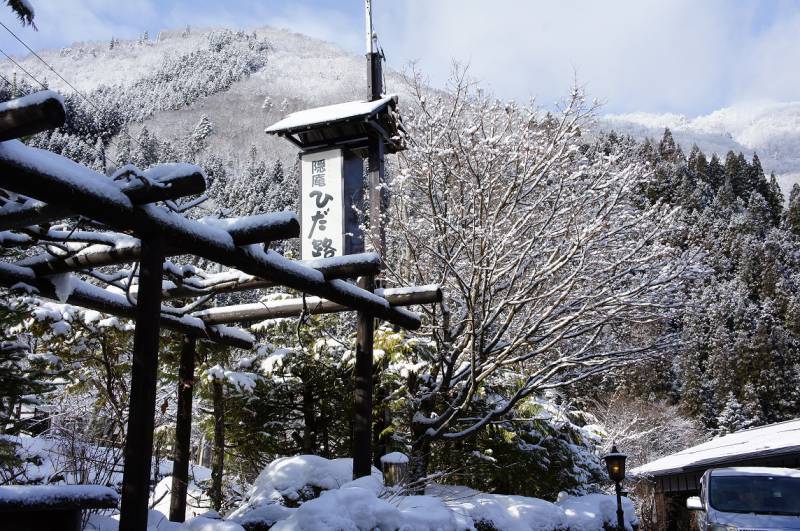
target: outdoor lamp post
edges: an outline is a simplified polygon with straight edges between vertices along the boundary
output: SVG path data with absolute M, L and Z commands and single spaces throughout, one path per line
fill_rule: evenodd
M 625 471 L 627 455 L 619 452 L 614 443 L 610 453 L 603 458 L 605 462 L 609 475 L 610 479 L 615 482 L 615 486 L 617 501 L 617 523 L 619 531 L 625 531 L 624 515 L 622 507 L 621 483 L 625 478 Z

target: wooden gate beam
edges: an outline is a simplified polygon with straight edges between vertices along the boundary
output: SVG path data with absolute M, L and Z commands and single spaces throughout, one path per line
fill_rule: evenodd
M 82 270 L 88 267 L 98 267 L 128 263 L 138 261 L 141 254 L 141 243 L 135 240 L 125 242 L 118 246 L 109 246 L 101 244 L 92 245 L 67 257 L 55 257 L 50 254 L 41 254 L 21 260 L 16 265 L 32 268 L 38 275 L 48 275 Z M 281 213 L 277 215 L 267 214 L 242 218 L 240 226 L 229 222 L 227 231 L 233 239 L 236 245 L 244 245 L 299 236 L 299 222 L 295 216 Z M 165 249 L 165 257 L 187 254 L 186 250 L 172 246 Z M 227 220 L 219 220 L 222 227 Z
M 196 255 L 303 292 L 322 297 L 385 320 L 407 329 L 417 329 L 421 324 L 419 318 L 391 307 L 385 299 L 340 280 L 327 281 L 320 272 L 293 262 L 274 252 L 253 248 L 241 248 L 236 246 L 228 232 L 216 227 L 210 227 L 170 212 L 155 205 L 134 206 L 126 196 L 103 176 L 65 158 L 45 151 L 27 147 L 16 140 L 0 143 L 0 186 L 48 202 L 81 209 L 79 213 L 122 231 L 130 231 L 135 234 L 160 234 L 163 239 Z
M 136 319 L 136 307 L 129 302 L 125 296 L 111 292 L 77 278 L 71 279 L 71 291 L 66 298 L 59 297 L 53 279 L 37 277 L 31 269 L 0 262 L 0 285 L 9 289 L 35 293 L 39 296 L 112 315 L 129 319 Z M 253 340 L 241 331 L 224 327 L 207 326 L 198 319 L 188 316 L 179 317 L 167 314 L 161 314 L 161 325 L 170 330 L 234 347 L 248 349 L 253 347 Z
M 248 323 L 271 319 L 297 317 L 305 313 L 313 315 L 335 313 L 350 310 L 347 307 L 319 297 L 306 297 L 274 300 L 261 303 L 253 303 L 209 308 L 191 314 L 207 324 Z M 442 298 L 441 286 L 436 285 L 415 287 L 376 289 L 375 294 L 386 299 L 392 307 L 407 306 L 440 302 Z
M 44 90 L 5 102 L 0 103 L 0 141 L 4 141 L 34 134 L 47 130 L 60 127 L 65 123 L 66 115 L 62 97 L 58 94 L 49 90 Z
M 174 200 L 182 197 L 199 194 L 206 190 L 205 176 L 199 167 L 187 164 L 180 165 L 158 165 L 142 173 L 150 181 L 135 180 L 120 188 L 121 192 L 127 196 L 133 204 L 144 204 L 167 200 Z M 34 225 L 44 224 L 78 215 L 68 207 L 35 201 L 30 201 L 25 203 L 7 204 L 0 208 L 0 230 L 18 229 Z

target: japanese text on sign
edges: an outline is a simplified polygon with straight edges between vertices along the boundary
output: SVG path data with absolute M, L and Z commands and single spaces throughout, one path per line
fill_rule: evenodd
M 301 191 L 302 245 L 302 259 L 328 258 L 342 255 L 344 244 L 343 225 L 342 152 L 338 150 L 326 151 L 301 155 L 302 175 Z

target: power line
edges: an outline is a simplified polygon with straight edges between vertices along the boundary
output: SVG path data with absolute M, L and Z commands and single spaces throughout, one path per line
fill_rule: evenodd
M 48 87 L 43 83 L 37 79 L 34 75 L 29 72 L 10 56 L 4 51 L 5 50 L 0 49 L 0 53 L 1 53 L 32 79 L 39 84 L 42 88 L 47 89 Z
M 0 24 L 4 28 L 32 54 L 53 72 L 57 76 L 98 112 L 102 113 L 102 110 L 79 90 L 67 80 L 58 72 L 26 43 L 1 21 Z M 6 57 L 9 56 L 3 52 Z
M 7 26 L 0 20 L 0 25 L 28 50 L 34 56 L 48 68 L 85 101 L 97 112 L 102 116 L 103 110 L 66 79 L 51 65 L 46 61 L 25 42 L 18 36 Z M 44 88 L 47 89 L 48 87 L 37 79 L 6 53 L 0 49 L 3 54 L 16 65 Z M 119 131 L 140 148 L 142 147 L 139 142 L 130 135 L 124 128 Z M 119 147 L 109 138 L 109 143 L 119 151 Z M 105 153 L 100 153 L 104 159 L 105 161 Z

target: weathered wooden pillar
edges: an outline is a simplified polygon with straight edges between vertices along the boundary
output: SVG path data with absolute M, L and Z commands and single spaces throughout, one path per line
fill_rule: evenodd
M 372 455 L 372 431 L 371 427 L 373 394 L 373 351 L 375 320 L 374 316 L 358 311 L 356 358 L 354 376 L 353 433 L 352 439 L 353 471 L 353 479 L 371 475 Z M 382 225 L 382 187 L 384 167 L 384 145 L 382 137 L 373 133 L 368 141 L 367 174 L 367 195 L 370 230 L 369 236 L 373 249 L 382 257 L 384 246 L 384 235 Z M 366 5 L 367 29 L 367 91 L 369 99 L 373 101 L 380 99 L 383 91 L 382 78 L 382 56 L 374 47 L 372 25 L 371 5 L 368 1 Z M 370 275 L 359 279 L 359 286 L 373 292 L 376 286 L 375 276 Z
M 169 519 L 174 522 L 184 522 L 186 512 L 191 434 L 194 375 L 196 352 L 196 338 L 184 335 L 179 364 L 177 402 L 174 456 L 172 476 L 173 475 Z
M 134 338 L 128 426 L 124 455 L 124 466 L 119 531 L 144 531 L 147 526 L 151 463 L 152 459 L 156 386 L 157 382 L 162 270 L 164 258 L 163 242 L 157 238 L 142 239 L 142 249 L 140 261 L 139 288 L 135 316 L 136 324 Z
M 352 450 L 353 462 L 353 479 L 370 475 L 372 462 L 371 431 L 373 376 L 373 362 L 374 316 L 358 311 L 358 320 L 356 354 L 354 373 Z M 374 278 L 370 276 L 360 279 L 359 284 L 362 288 L 372 290 L 374 286 Z

